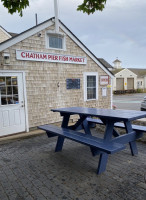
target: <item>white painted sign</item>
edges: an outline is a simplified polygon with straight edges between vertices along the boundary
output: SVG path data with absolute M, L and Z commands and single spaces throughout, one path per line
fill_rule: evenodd
M 102 89 L 102 96 L 107 96 L 107 89 L 108 88 L 104 87 Z
M 49 53 L 38 52 L 22 50 L 16 50 L 16 59 L 19 60 L 37 61 L 48 62 L 62 63 L 79 64 L 87 64 L 87 58 L 85 57 L 73 56 L 69 55 L 65 55 Z
M 108 85 L 109 81 L 109 76 L 107 75 L 103 76 L 100 76 L 100 85 Z

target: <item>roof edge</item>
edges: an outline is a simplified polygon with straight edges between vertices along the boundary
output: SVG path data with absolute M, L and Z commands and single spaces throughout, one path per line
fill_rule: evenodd
M 7 36 L 11 38 L 12 37 L 9 33 L 9 32 L 5 30 L 1 25 L 0 28 Z M 1 44 L 1 43 L 0 42 L 0 44 Z
M 53 17 L 39 24 L 28 29 L 23 32 L 22 32 L 19 34 L 13 37 L 11 35 L 11 38 L 1 43 L 0 44 L 0 51 L 2 51 L 7 48 L 21 41 L 26 38 L 29 37 L 34 34 L 42 30 L 43 30 L 44 27 L 46 23 L 52 22 L 53 25 L 52 19 L 55 17 Z M 31 34 L 26 34 L 29 33 Z M 27 37 L 25 37 L 26 35 Z

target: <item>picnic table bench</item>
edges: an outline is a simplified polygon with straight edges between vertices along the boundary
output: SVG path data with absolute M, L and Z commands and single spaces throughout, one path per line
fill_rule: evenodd
M 106 144 L 103 139 L 92 136 L 93 135 L 86 134 L 65 128 L 59 127 L 52 125 L 43 125 L 38 127 L 46 132 L 48 136 L 48 137 L 61 136 L 61 137 L 69 139 L 85 145 L 97 148 L 100 150 L 109 154 L 112 154 L 124 149 L 125 149 L 125 146 L 121 144 L 115 143 L 114 142 L 108 143 Z M 58 150 L 59 149 L 56 149 L 56 153 Z
M 107 109 L 84 108 L 82 107 L 72 107 L 70 108 L 66 108 L 52 109 L 53 112 L 59 112 L 63 119 L 61 127 L 59 127 L 52 125 L 42 125 L 37 128 L 44 130 L 47 133 L 48 137 L 58 136 L 57 144 L 56 145 L 55 152 L 61 151 L 63 147 L 64 139 L 69 139 L 82 144 L 89 146 L 93 156 L 100 155 L 99 162 L 97 170 L 97 175 L 105 171 L 109 153 L 112 154 L 125 149 L 125 144 L 129 143 L 132 155 L 136 155 L 138 152 L 136 144 L 136 139 L 140 138 L 145 131 L 145 127 L 134 125 L 131 124 L 131 121 L 141 118 L 146 117 L 146 112 L 138 111 L 115 110 Z M 105 125 L 105 130 L 103 138 L 92 136 L 90 129 L 90 124 L 95 123 Z M 69 120 L 71 115 L 79 115 L 78 121 L 73 125 L 69 127 Z M 115 127 L 125 128 L 127 134 L 120 135 L 115 129 Z M 95 119 L 91 117 L 97 117 L 100 119 Z M 78 131 L 83 129 L 84 133 Z
M 87 121 L 90 123 L 88 124 L 92 126 L 95 122 L 95 124 L 105 125 L 104 124 L 100 119 L 97 119 L 89 117 L 88 116 Z M 146 126 L 132 124 L 132 129 L 138 132 L 146 132 Z M 120 128 L 124 129 L 122 128 L 126 128 L 125 127 L 124 123 L 123 123 L 118 122 L 114 124 L 114 127 Z

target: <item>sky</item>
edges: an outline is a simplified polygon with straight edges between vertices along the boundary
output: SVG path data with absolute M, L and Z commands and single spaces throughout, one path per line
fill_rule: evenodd
M 81 0 L 58 0 L 59 8 L 59 18 L 87 47 L 91 51 L 93 52 L 95 56 L 99 58 L 103 58 L 113 66 L 113 62 L 117 57 L 122 63 L 122 67 L 127 68 L 146 68 L 146 0 L 107 0 L 106 7 L 102 12 L 98 11 L 95 13 L 90 15 L 80 12 L 76 10 L 78 5 L 84 1 Z M 3 7 L 1 0 L 0 3 L 0 25 L 4 28 L 9 32 L 20 33 L 30 28 L 35 25 L 35 13 L 37 13 L 38 19 L 38 24 L 54 16 L 54 0 L 30 0 L 30 6 L 24 10 L 23 17 L 20 17 L 18 13 L 12 15 L 8 13 L 7 9 Z

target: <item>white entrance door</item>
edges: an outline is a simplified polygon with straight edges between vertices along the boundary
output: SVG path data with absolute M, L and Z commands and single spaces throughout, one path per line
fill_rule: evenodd
M 0 72 L 0 136 L 8 135 L 11 134 L 25 131 L 26 123 L 25 119 L 24 96 L 23 74 L 21 73 L 10 73 Z

